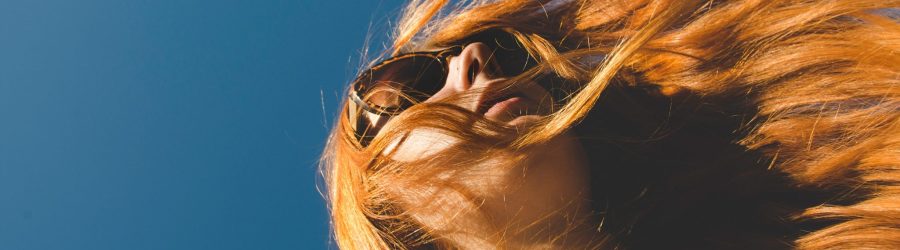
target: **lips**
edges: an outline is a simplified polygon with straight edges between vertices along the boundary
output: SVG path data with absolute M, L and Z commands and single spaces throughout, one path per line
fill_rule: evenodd
M 523 97 L 516 96 L 512 96 L 501 100 L 489 106 L 483 115 L 488 118 L 498 118 L 505 115 L 515 115 L 528 108 Z
M 522 83 L 504 91 L 486 91 L 479 99 L 475 111 L 483 115 L 487 119 L 499 122 L 510 122 L 518 118 L 518 117 L 549 114 L 551 106 L 546 104 L 552 103 L 548 92 L 542 87 L 536 84 Z M 486 86 L 496 84 L 503 84 L 504 78 L 498 78 L 482 84 Z

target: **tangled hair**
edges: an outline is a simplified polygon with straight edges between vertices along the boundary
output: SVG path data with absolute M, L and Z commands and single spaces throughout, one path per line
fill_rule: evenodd
M 591 158 L 595 207 L 604 220 L 582 222 L 599 230 L 601 240 L 584 248 L 715 247 L 719 248 L 900 249 L 900 26 L 897 22 L 899 0 L 596 0 L 550 1 L 520 0 L 474 1 L 453 4 L 446 0 L 411 0 L 397 26 L 391 53 L 443 48 L 482 40 L 485 34 L 502 34 L 511 38 L 536 61 L 531 68 L 509 81 L 514 85 L 534 79 L 543 84 L 550 82 L 565 92 L 554 107 L 554 112 L 528 128 L 513 128 L 486 120 L 478 114 L 446 103 L 417 104 L 394 119 L 367 147 L 359 147 L 345 118 L 348 107 L 344 106 L 321 159 L 336 243 L 344 249 L 451 248 L 440 236 L 449 233 L 421 227 L 411 212 L 411 203 L 435 201 L 433 187 L 448 187 L 478 203 L 478 196 L 457 182 L 484 173 L 474 163 L 503 156 L 497 167 L 513 168 L 528 149 L 572 130 L 588 151 L 610 156 L 602 159 Z M 436 130 L 459 141 L 439 153 L 443 156 L 400 163 L 390 157 L 415 128 Z

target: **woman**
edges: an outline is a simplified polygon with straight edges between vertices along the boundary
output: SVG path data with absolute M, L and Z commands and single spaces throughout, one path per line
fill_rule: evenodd
M 450 4 L 446 1 L 411 1 L 400 20 L 390 56 L 367 67 L 349 87 L 349 94 L 322 158 L 336 242 L 343 249 L 427 248 L 505 249 L 704 248 L 860 248 L 893 249 L 900 247 L 900 145 L 900 34 L 894 0 L 788 1 L 717 1 L 651 0 L 559 1 L 507 0 Z

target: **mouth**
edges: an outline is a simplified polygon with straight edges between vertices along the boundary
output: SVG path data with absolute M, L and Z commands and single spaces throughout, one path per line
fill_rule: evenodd
M 520 93 L 514 93 L 512 94 L 490 99 L 479 106 L 479 112 L 489 119 L 502 121 L 511 120 L 516 117 L 524 115 L 528 115 L 536 112 L 533 107 L 535 106 L 532 100 Z
M 549 114 L 552 108 L 550 105 L 552 102 L 548 92 L 542 87 L 536 84 L 523 84 L 514 87 L 510 90 L 491 93 L 486 93 L 477 104 L 476 111 L 487 119 L 502 122 L 510 122 L 518 117 L 534 115 L 544 115 Z M 499 82 L 503 79 L 495 79 Z
M 517 115 L 523 113 L 527 108 L 525 104 L 525 99 L 521 97 L 517 96 L 513 96 L 501 101 L 495 103 L 489 108 L 485 111 L 484 115 L 487 117 L 498 117 L 505 114 L 513 115 Z

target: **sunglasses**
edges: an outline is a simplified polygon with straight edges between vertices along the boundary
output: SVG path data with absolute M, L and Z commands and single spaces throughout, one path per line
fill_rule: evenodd
M 424 101 L 435 94 L 443 87 L 448 75 L 448 67 L 449 57 L 457 55 L 461 52 L 462 47 L 456 46 L 444 50 L 429 52 L 417 52 L 398 55 L 380 62 L 365 71 L 358 77 L 353 82 L 349 92 L 348 117 L 351 127 L 358 142 L 364 147 L 373 139 L 383 125 L 392 117 L 413 105 Z

